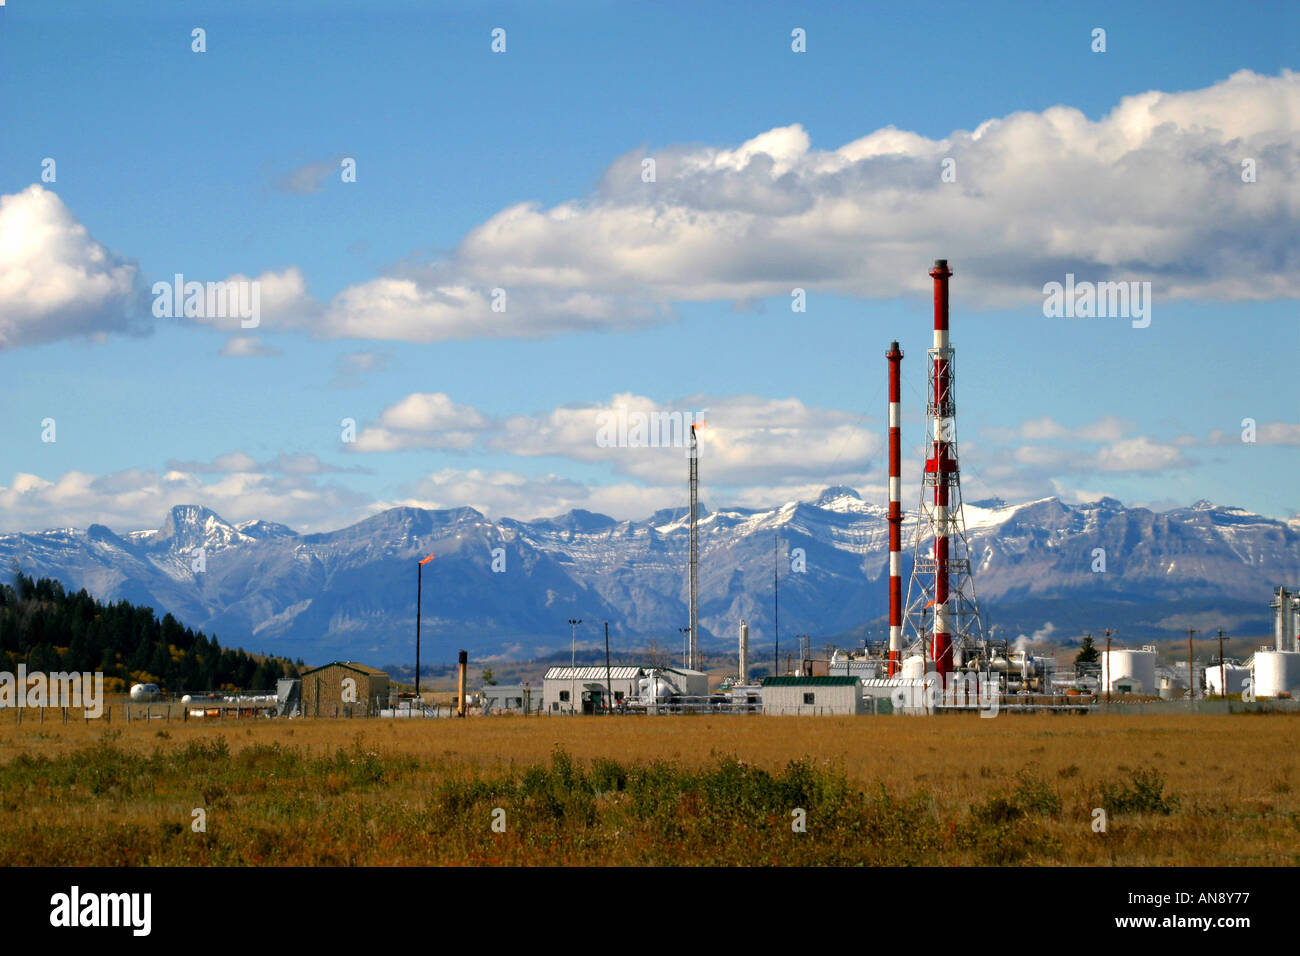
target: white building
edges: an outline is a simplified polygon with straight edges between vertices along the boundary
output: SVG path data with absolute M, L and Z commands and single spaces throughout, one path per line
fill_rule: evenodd
M 642 667 L 619 665 L 608 669 L 604 666 L 555 666 L 548 669 L 543 679 L 542 696 L 543 710 L 547 715 L 570 714 L 595 714 L 607 711 L 606 699 L 611 693 L 613 698 L 612 708 L 616 709 L 626 700 L 638 695 L 638 681 L 647 673 Z
M 479 693 L 482 704 L 482 712 L 485 716 L 495 714 L 533 714 L 542 711 L 542 689 L 520 684 L 518 685 L 485 685 Z
M 860 679 L 850 676 L 778 676 L 765 678 L 762 682 L 763 714 L 768 715 L 808 715 L 813 716 L 869 713 L 863 698 Z

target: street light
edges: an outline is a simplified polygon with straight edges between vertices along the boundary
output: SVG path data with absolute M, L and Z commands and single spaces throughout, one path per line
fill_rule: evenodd
M 576 626 L 582 623 L 582 619 L 568 619 L 568 622 L 571 626 L 571 678 L 570 701 L 570 712 L 574 713 L 574 693 L 575 689 L 574 684 L 576 672 Z
M 419 694 L 420 664 L 420 636 L 422 593 L 422 572 L 423 566 L 434 559 L 435 554 L 430 554 L 417 563 L 417 639 L 415 673 L 415 689 L 416 703 L 420 713 L 423 714 L 423 709 Z

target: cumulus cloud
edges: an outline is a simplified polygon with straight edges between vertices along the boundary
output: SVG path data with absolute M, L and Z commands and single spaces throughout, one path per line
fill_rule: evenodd
M 72 470 L 51 481 L 29 473 L 17 473 L 7 486 L 0 485 L 0 527 L 5 531 L 32 531 L 55 527 L 85 527 L 96 522 L 118 531 L 156 528 L 171 506 L 200 502 L 232 522 L 269 518 L 305 531 L 330 530 L 356 521 L 372 511 L 369 497 L 336 485 L 324 485 L 305 475 L 233 471 L 211 478 L 182 469 L 156 470 L 133 468 L 100 476 Z
M 629 393 L 616 394 L 606 402 L 565 405 L 535 414 L 495 419 L 471 407 L 454 403 L 447 395 L 414 393 L 385 409 L 376 424 L 365 426 L 350 448 L 361 453 L 429 448 L 501 452 L 520 457 L 558 457 L 580 462 L 607 465 L 615 474 L 649 483 L 678 483 L 684 467 L 691 423 L 698 423 L 698 452 L 711 481 L 726 487 L 762 481 L 836 483 L 843 474 L 860 472 L 878 462 L 884 444 L 877 430 L 864 427 L 862 419 L 847 412 L 809 407 L 796 398 L 772 399 L 750 396 L 693 396 L 676 403 L 664 403 Z
M 1157 298 L 1269 299 L 1294 297 L 1300 233 L 1300 73 L 1269 76 L 1242 71 L 1206 89 L 1130 95 L 1096 121 L 1068 105 L 992 118 L 938 140 L 888 126 L 834 149 L 817 149 L 799 124 L 763 132 L 737 147 L 671 146 L 648 151 L 657 164 L 655 182 L 642 182 L 642 149 L 613 160 L 592 194 L 547 208 L 530 201 L 504 209 L 468 233 L 450 256 L 350 286 L 324 305 L 309 325 L 319 336 L 433 341 L 631 327 L 673 319 L 675 303 L 788 296 L 794 286 L 872 298 L 925 293 L 929 283 L 925 267 L 937 254 L 951 258 L 964 278 L 963 301 L 986 306 L 1041 303 L 1043 285 L 1072 272 L 1082 281 L 1150 281 Z M 1242 160 L 1255 162 L 1256 182 L 1242 182 Z M 941 164 L 955 161 L 956 182 L 941 181 Z M 507 293 L 504 310 L 492 308 L 499 291 Z
M 98 337 L 108 333 L 140 333 L 148 330 L 137 266 L 96 241 L 55 193 L 35 184 L 16 194 L 0 196 L 0 350 L 78 336 Z
M 440 449 L 463 450 L 473 446 L 480 433 L 491 427 L 491 419 L 471 406 L 456 404 L 444 393 L 412 393 L 382 411 L 377 423 L 363 427 L 355 442 L 345 446 L 355 452 L 383 452 L 416 449 Z

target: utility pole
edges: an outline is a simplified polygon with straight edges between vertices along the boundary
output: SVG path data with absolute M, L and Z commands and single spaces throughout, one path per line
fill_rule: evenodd
M 1111 656 L 1111 640 L 1112 630 L 1109 628 L 1105 628 L 1104 633 L 1106 640 L 1105 675 L 1106 689 L 1106 702 L 1108 707 L 1111 701 L 1111 687 L 1113 674 Z
M 609 646 L 609 638 L 608 621 L 604 621 L 607 681 L 607 689 L 606 710 L 609 714 L 613 705 L 610 659 Z
M 1219 663 L 1221 688 L 1220 698 L 1226 698 L 1226 665 L 1223 653 L 1223 630 L 1220 626 L 1218 629 Z
M 774 565 L 773 569 L 774 587 L 774 604 L 775 672 L 774 676 L 779 675 L 780 671 L 779 663 L 779 581 L 778 577 L 779 563 L 779 535 L 774 533 Z
M 576 626 L 582 623 L 582 619 L 568 619 L 568 622 L 571 626 L 571 670 L 570 707 L 570 712 L 574 713 L 574 699 L 576 675 Z
M 1189 701 L 1195 701 L 1194 664 L 1193 637 L 1196 630 L 1189 628 L 1188 633 L 1189 667 Z

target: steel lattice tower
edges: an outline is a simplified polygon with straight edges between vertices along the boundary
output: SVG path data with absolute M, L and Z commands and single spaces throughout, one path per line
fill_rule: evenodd
M 912 574 L 909 582 L 906 618 L 915 648 L 935 662 L 935 671 L 944 679 L 962 659 L 958 653 L 984 647 L 983 630 L 975 594 L 962 507 L 957 449 L 954 351 L 949 342 L 949 312 L 948 279 L 952 274 L 946 260 L 937 260 L 929 274 L 933 279 L 934 311 L 933 347 L 927 351 L 930 357 L 927 391 L 927 457 L 923 476 L 916 531 Z

